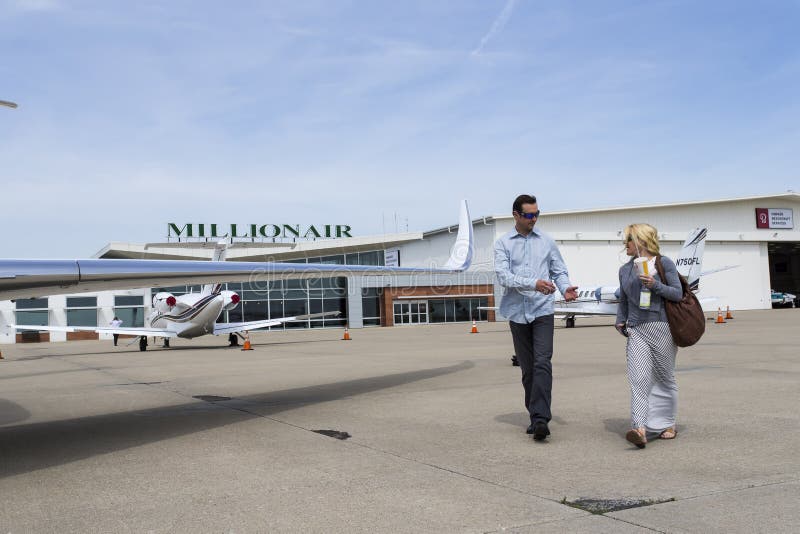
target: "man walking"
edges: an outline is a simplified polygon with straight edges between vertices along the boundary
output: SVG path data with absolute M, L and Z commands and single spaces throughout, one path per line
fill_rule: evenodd
M 538 441 L 544 440 L 551 433 L 547 425 L 551 419 L 552 359 L 554 326 L 554 302 L 553 293 L 558 289 L 568 302 L 577 299 L 577 286 L 571 286 L 566 266 L 555 242 L 551 237 L 534 228 L 540 214 L 536 198 L 530 195 L 520 195 L 513 201 L 512 212 L 516 227 L 495 242 L 495 272 L 504 292 L 499 311 L 509 320 L 515 352 L 521 368 L 526 407 L 529 413 L 531 423 L 527 430 Z

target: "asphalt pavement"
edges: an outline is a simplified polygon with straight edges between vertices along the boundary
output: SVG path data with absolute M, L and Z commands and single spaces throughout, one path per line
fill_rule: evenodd
M 552 435 L 542 443 L 528 437 L 519 368 L 511 366 L 511 337 L 506 323 L 478 323 L 479 334 L 470 334 L 471 323 L 350 330 L 351 341 L 341 341 L 343 330 L 290 331 L 252 334 L 253 351 L 226 348 L 226 337 L 172 341 L 172 349 L 114 346 L 108 341 L 0 345 L 0 532 L 437 532 L 800 532 L 800 309 L 737 312 L 727 324 L 710 323 L 699 345 L 678 351 L 677 377 L 680 392 L 677 440 L 656 440 L 640 451 L 623 439 L 629 424 L 629 399 L 623 338 L 613 329 L 611 318 L 581 319 L 573 330 L 556 323 Z

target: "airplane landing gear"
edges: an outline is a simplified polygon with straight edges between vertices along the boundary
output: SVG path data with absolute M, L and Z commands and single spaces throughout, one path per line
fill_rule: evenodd
M 575 318 L 573 317 L 567 317 L 566 320 L 566 328 L 574 328 L 575 326 Z
M 164 348 L 168 348 L 170 347 L 170 343 L 169 338 L 167 338 L 165 337 L 163 341 L 163 346 Z
M 239 339 L 236 333 L 230 333 L 228 339 L 230 348 L 231 347 L 235 347 L 239 346 Z
M 146 351 L 147 345 L 147 340 L 146 336 L 140 336 L 139 341 L 139 350 L 142 351 Z

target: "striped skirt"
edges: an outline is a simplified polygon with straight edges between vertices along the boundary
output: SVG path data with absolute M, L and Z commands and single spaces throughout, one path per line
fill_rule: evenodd
M 645 428 L 649 431 L 659 433 L 665 429 L 674 426 L 676 421 L 678 389 L 674 374 L 677 348 L 672 338 L 667 322 L 650 322 L 628 328 L 629 334 L 627 345 L 627 368 L 631 391 L 631 428 Z

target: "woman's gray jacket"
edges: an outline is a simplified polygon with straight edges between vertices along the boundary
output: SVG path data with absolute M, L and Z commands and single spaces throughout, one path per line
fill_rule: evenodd
M 639 308 L 640 292 L 643 287 L 632 259 L 619 269 L 620 292 L 616 323 L 625 323 L 629 326 L 634 326 L 648 322 L 667 321 L 663 300 L 679 301 L 682 297 L 682 287 L 675 264 L 670 258 L 661 255 L 661 261 L 666 279 L 666 284 L 658 273 L 654 274 L 655 283 L 651 290 L 651 301 L 649 309 Z

